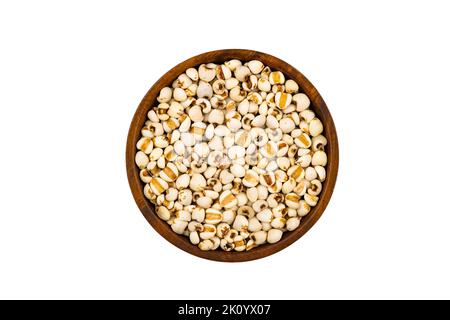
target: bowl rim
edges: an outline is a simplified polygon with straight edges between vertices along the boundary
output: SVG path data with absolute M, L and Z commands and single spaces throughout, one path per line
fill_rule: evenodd
M 152 85 L 140 103 L 136 110 L 129 128 L 126 147 L 126 168 L 129 185 L 135 201 L 142 214 L 154 229 L 165 239 L 182 250 L 195 256 L 210 260 L 225 262 L 241 262 L 254 260 L 269 256 L 284 249 L 302 237 L 319 219 L 328 205 L 336 183 L 339 163 L 339 151 L 337 134 L 333 119 L 323 99 L 317 90 L 307 78 L 298 70 L 286 62 L 272 55 L 258 51 L 243 49 L 222 49 L 202 53 L 192 57 L 178 64 L 163 75 Z M 328 141 L 326 148 L 328 162 L 326 166 L 327 174 L 318 203 L 302 220 L 299 227 L 292 231 L 284 233 L 282 239 L 274 244 L 266 244 L 248 251 L 238 252 L 226 252 L 222 250 L 203 251 L 191 243 L 187 237 L 174 233 L 168 224 L 157 216 L 155 212 L 155 207 L 143 194 L 144 183 L 139 179 L 139 170 L 135 163 L 136 143 L 140 137 L 142 127 L 147 118 L 148 111 L 157 104 L 156 99 L 161 88 L 165 86 L 170 86 L 175 79 L 188 68 L 197 66 L 203 63 L 217 63 L 231 59 L 238 59 L 242 61 L 259 60 L 273 69 L 283 72 L 287 79 L 292 79 L 297 82 L 300 88 L 300 92 L 304 92 L 309 98 L 311 102 L 310 108 L 319 116 L 324 126 L 324 134 Z

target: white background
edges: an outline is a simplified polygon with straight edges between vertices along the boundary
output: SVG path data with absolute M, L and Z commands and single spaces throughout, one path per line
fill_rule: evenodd
M 316 298 L 450 298 L 450 212 L 448 204 L 450 48 L 448 8 L 445 1 L 317 1 L 312 2 L 288 1 L 1 1 L 0 9 L 0 298 L 192 298 L 196 299 L 243 298 L 307 299 Z M 299 241 L 276 255 L 254 262 L 231 264 L 206 261 L 187 254 L 168 243 L 148 225 L 135 204 L 127 183 L 124 158 L 127 131 L 136 107 L 150 86 L 171 67 L 196 54 L 221 48 L 248 48 L 273 54 L 301 70 L 320 91 L 334 117 L 339 136 L 341 164 L 336 188 L 328 208 L 318 223 Z

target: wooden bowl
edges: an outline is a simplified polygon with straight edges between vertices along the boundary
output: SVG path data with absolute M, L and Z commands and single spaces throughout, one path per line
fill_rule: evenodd
M 136 203 L 144 216 L 157 232 L 174 245 L 183 250 L 196 256 L 212 260 L 227 262 L 236 262 L 253 260 L 268 256 L 285 248 L 303 236 L 316 222 L 320 217 L 328 204 L 334 188 L 337 176 L 339 158 L 337 134 L 331 115 L 324 101 L 316 89 L 303 74 L 287 63 L 273 56 L 256 51 L 236 49 L 227 49 L 204 53 L 191 58 L 177 65 L 161 77 L 150 89 L 141 102 L 136 111 L 129 129 L 126 151 L 126 165 L 129 184 Z M 326 152 L 328 156 L 327 175 L 317 206 L 313 207 L 309 214 L 302 218 L 300 226 L 293 231 L 284 233 L 282 238 L 277 244 L 266 244 L 245 252 L 225 252 L 220 249 L 213 251 L 203 251 L 189 241 L 188 237 L 182 236 L 173 232 L 168 224 L 156 215 L 154 206 L 143 194 L 144 183 L 139 179 L 139 170 L 135 164 L 136 143 L 140 137 L 142 128 L 147 118 L 147 112 L 158 104 L 156 99 L 161 89 L 166 86 L 171 86 L 172 82 L 188 68 L 211 62 L 220 63 L 231 59 L 238 59 L 242 61 L 259 60 L 273 69 L 283 72 L 287 79 L 292 79 L 297 82 L 300 88 L 300 92 L 304 92 L 311 100 L 311 108 L 322 121 L 324 126 L 324 134 L 328 141 Z

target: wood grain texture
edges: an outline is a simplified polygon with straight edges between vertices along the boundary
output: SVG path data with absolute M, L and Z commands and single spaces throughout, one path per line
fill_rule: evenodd
M 253 260 L 271 255 L 285 248 L 303 236 L 317 221 L 324 211 L 331 197 L 337 177 L 339 160 L 338 140 L 334 123 L 331 115 L 324 101 L 316 89 L 303 74 L 287 63 L 271 55 L 255 51 L 239 49 L 227 49 L 204 53 L 191 58 L 177 65 L 161 77 L 150 89 L 141 102 L 136 111 L 129 129 L 126 150 L 126 166 L 129 184 L 134 198 L 143 215 L 156 231 L 172 244 L 185 251 L 199 257 L 224 262 L 237 262 Z M 287 79 L 292 79 L 299 84 L 300 92 L 304 92 L 311 100 L 311 108 L 322 121 L 324 126 L 324 134 L 328 141 L 326 150 L 328 156 L 327 175 L 317 206 L 312 208 L 309 214 L 302 218 L 300 226 L 292 232 L 285 232 L 281 240 L 275 244 L 266 244 L 253 249 L 247 252 L 225 252 L 219 249 L 215 251 L 203 251 L 190 243 L 188 237 L 178 235 L 173 232 L 168 224 L 157 217 L 154 205 L 146 199 L 143 193 L 144 184 L 139 177 L 139 170 L 135 164 L 134 159 L 137 151 L 136 144 L 141 134 L 141 129 L 146 120 L 148 111 L 159 103 L 155 100 L 164 86 L 170 86 L 175 79 L 188 68 L 197 66 L 201 64 L 210 62 L 221 63 L 231 59 L 238 59 L 242 61 L 249 61 L 255 59 L 262 61 L 266 65 L 270 66 L 272 70 L 278 70 L 284 73 Z

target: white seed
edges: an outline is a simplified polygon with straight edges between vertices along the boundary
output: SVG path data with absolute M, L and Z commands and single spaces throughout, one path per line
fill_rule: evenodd
M 140 150 L 146 154 L 150 154 L 153 149 L 153 140 L 152 140 L 148 137 L 143 137 L 137 142 L 136 146 L 138 150 Z
M 155 109 L 154 111 L 153 109 L 149 111 L 147 115 L 150 121 L 154 123 L 160 122 L 159 121 L 159 119 L 155 111 Z
M 253 241 L 254 240 L 256 245 L 260 245 L 265 243 L 267 239 L 267 232 L 265 231 L 257 231 L 253 233 L 252 233 L 250 237 Z M 270 227 L 270 224 L 269 225 Z
M 319 180 L 315 179 L 310 182 L 310 186 L 307 190 L 308 194 L 315 196 L 319 195 L 322 190 L 322 184 Z
M 214 109 L 209 113 L 208 120 L 209 122 L 213 124 L 213 123 L 218 124 L 220 125 L 224 123 L 224 114 L 221 110 L 215 109 Z
M 254 75 L 251 75 L 246 78 L 246 79 L 242 84 L 243 89 L 246 91 L 252 91 L 256 89 L 257 87 L 258 78 Z
M 247 94 L 245 90 L 244 90 L 239 87 L 235 87 L 231 89 L 229 93 L 229 97 L 236 102 L 240 102 L 244 100 Z
M 208 144 L 205 142 L 201 142 L 203 143 L 199 143 L 194 146 L 194 151 L 198 156 L 202 158 L 206 158 L 209 154 L 210 150 Z
M 257 247 L 257 246 L 253 239 L 249 239 L 248 241 L 247 239 L 246 246 L 246 251 L 248 251 L 256 247 Z M 248 237 L 250 234 L 247 233 Z M 242 236 L 242 233 L 241 234 Z
M 224 94 L 227 96 L 227 90 L 225 86 L 225 81 L 220 79 L 215 81 L 214 81 L 212 86 L 214 93 L 221 96 Z
M 148 169 L 142 169 L 139 174 L 140 176 L 141 181 L 143 181 L 145 183 L 149 183 L 151 181 L 152 177 L 149 172 Z
M 311 195 L 307 193 L 307 194 L 304 195 L 305 202 L 310 206 L 316 206 L 319 199 L 317 196 L 313 195 Z
M 308 109 L 307 110 L 301 111 L 300 114 L 301 118 L 305 120 L 308 124 L 315 118 L 315 116 L 314 112 Z
M 279 159 L 278 157 L 276 161 L 279 168 L 285 171 L 289 168 L 291 163 L 290 162 L 289 158 L 285 157 L 280 157 Z
M 311 164 L 314 166 L 325 166 L 327 163 L 327 156 L 325 152 L 320 150 L 314 153 L 312 157 Z
M 136 152 L 135 161 L 137 165 L 140 169 L 142 169 L 146 168 L 146 167 L 150 160 L 149 161 L 149 156 L 143 152 L 141 151 Z
M 225 81 L 225 86 L 227 90 L 230 90 L 239 85 L 239 80 L 238 80 L 235 78 L 230 78 L 226 80 Z
M 261 223 L 262 225 L 262 230 L 267 232 L 268 231 L 271 229 L 272 229 L 272 228 L 269 222 L 263 222 Z
M 238 109 L 237 107 L 238 112 L 242 115 L 246 115 L 249 111 L 249 104 L 250 104 L 248 99 L 243 99 L 238 105 Z
M 220 181 L 223 185 L 231 183 L 234 179 L 235 178 L 233 174 L 232 174 L 227 170 L 222 170 L 220 173 L 219 177 Z
M 233 160 L 235 159 L 242 158 L 245 156 L 246 151 L 244 147 L 237 145 L 235 145 L 229 148 L 227 153 L 229 158 Z
M 166 148 L 169 144 L 169 142 L 167 136 L 159 136 L 155 137 L 153 141 L 154 141 L 154 146 L 160 148 Z
M 264 222 L 270 223 L 272 221 L 273 215 L 272 211 L 269 209 L 265 209 L 260 212 L 258 212 L 256 216 L 259 221 Z
M 281 130 L 284 132 L 282 133 L 290 133 L 293 129 L 294 131 L 295 125 L 294 121 L 290 118 L 282 118 L 280 121 L 279 125 Z
M 277 92 L 275 95 L 275 103 L 278 108 L 282 110 L 289 106 L 291 104 L 292 98 L 291 94 L 282 92 Z
M 224 137 L 230 134 L 230 131 L 226 126 L 222 125 L 218 125 L 215 129 L 214 131 L 216 136 L 220 137 Z
M 237 213 L 240 215 L 247 216 L 245 217 L 251 218 L 255 216 L 255 213 L 252 207 L 245 205 L 243 206 L 242 206 L 237 209 Z
M 196 100 L 193 96 L 195 96 L 197 89 L 198 85 L 194 84 L 187 89 L 185 91 L 187 95 L 188 96 L 186 100 L 185 100 L 180 103 L 183 108 L 185 108 L 189 107 L 194 104 Z
M 180 140 L 179 140 L 174 143 L 174 150 L 176 154 L 183 156 L 185 154 L 185 150 L 186 148 L 184 143 Z
M 202 251 L 207 251 L 212 250 L 213 246 L 214 248 L 214 244 L 211 240 L 207 239 L 208 240 L 204 240 L 199 243 L 198 246 Z
M 251 187 L 247 189 L 246 193 L 247 197 L 250 202 L 256 202 L 254 201 L 258 200 L 258 191 L 256 187 Z
M 273 160 L 269 162 L 265 169 L 270 172 L 273 171 L 273 172 L 277 170 L 278 168 L 278 166 L 276 160 Z
M 309 122 L 309 132 L 312 137 L 315 137 L 319 135 L 323 132 L 323 125 L 321 121 L 317 118 L 315 118 Z
M 216 233 L 216 228 L 214 225 L 208 224 L 204 224 L 204 228 L 202 232 L 199 233 L 201 239 L 210 239 L 214 237 Z
M 281 229 L 285 227 L 286 223 L 286 219 L 282 217 L 275 217 L 271 222 L 271 226 L 276 229 Z
M 162 88 L 157 99 L 158 102 L 163 103 L 169 102 L 172 96 L 172 89 L 168 87 L 163 87 L 165 88 Z
M 268 141 L 268 137 L 264 129 L 260 128 L 252 128 L 250 131 L 250 135 L 254 144 L 259 147 L 261 147 L 265 145 Z
M 290 79 L 285 82 L 285 89 L 287 93 L 297 93 L 299 89 L 299 87 L 297 83 L 293 80 Z
M 190 176 L 187 174 L 183 174 L 179 176 L 176 181 L 176 187 L 179 189 L 184 189 L 188 187 L 190 183 Z
M 230 232 L 231 228 L 229 224 L 224 222 L 220 223 L 219 223 L 216 228 L 216 235 L 221 239 L 222 239 Z
M 275 129 L 279 127 L 279 123 L 277 119 L 273 116 L 272 115 L 268 115 L 266 119 L 266 125 L 268 128 Z
M 191 243 L 195 245 L 199 244 L 200 240 L 199 236 L 197 231 L 192 231 L 191 233 L 190 231 L 189 238 Z
M 300 218 L 296 217 L 291 217 L 293 218 L 289 218 L 286 222 L 286 228 L 288 231 L 292 231 L 296 229 L 300 224 Z
M 269 80 L 261 78 L 258 81 L 258 89 L 262 91 L 263 92 L 270 92 L 271 88 L 271 84 L 270 84 Z
M 191 178 L 189 183 L 189 187 L 194 191 L 202 191 L 206 186 L 206 180 L 203 175 L 198 173 L 194 173 Z
M 208 167 L 203 174 L 206 179 L 210 179 L 209 178 L 213 177 L 217 170 L 217 168 L 215 167 Z
M 187 147 L 191 147 L 195 145 L 196 141 L 196 138 L 194 134 L 189 132 L 182 132 L 181 135 L 181 140 L 183 144 Z
M 183 210 L 181 210 L 176 212 L 176 219 L 182 220 L 183 221 L 187 221 L 187 222 L 191 221 L 191 213 L 189 211 Z
M 272 244 L 278 242 L 281 238 L 283 233 L 281 230 L 277 229 L 270 229 L 267 234 L 267 242 Z
M 178 219 L 175 219 L 171 227 L 174 232 L 178 234 L 183 234 L 189 222 Z
M 269 80 L 272 85 L 277 84 L 282 84 L 285 82 L 285 78 L 283 73 L 279 71 L 274 71 L 276 72 L 271 72 L 269 76 Z
M 216 68 L 216 75 L 218 79 L 223 80 L 231 79 L 232 73 L 229 67 L 225 65 L 218 65 Z
M 298 215 L 301 217 L 305 216 L 306 215 L 310 212 L 311 208 L 309 204 L 304 200 L 301 200 L 300 203 L 300 208 L 298 209 L 297 210 Z
M 300 164 L 300 166 L 304 168 L 308 167 L 311 163 L 312 158 L 310 154 L 306 154 L 300 157 L 299 157 L 296 163 Z
M 228 224 L 232 224 L 234 220 L 236 215 L 235 211 L 231 210 L 225 210 L 227 211 L 223 211 L 223 219 L 222 221 Z
M 166 164 L 165 158 L 164 157 L 160 157 L 157 161 L 157 167 L 161 169 L 165 168 Z
M 223 144 L 225 148 L 226 149 L 227 149 L 231 148 L 234 144 L 234 135 L 232 134 L 229 135 L 224 137 L 223 140 Z
M 309 181 L 311 181 L 317 178 L 317 171 L 312 167 L 307 167 L 305 170 L 305 179 Z
M 159 218 L 165 221 L 168 221 L 170 218 L 170 212 L 167 208 L 163 206 L 159 206 L 156 211 L 157 214 Z
M 196 207 L 192 212 L 192 219 L 198 221 L 200 223 L 202 223 L 204 221 L 205 217 L 205 210 L 204 208 Z M 203 231 L 202 229 L 201 231 Z
M 235 135 L 235 144 L 242 147 L 246 148 L 249 147 L 249 146 L 251 142 L 251 135 L 246 131 L 243 130 L 238 132 Z
M 250 75 L 251 73 L 250 69 L 248 67 L 244 66 L 239 66 L 235 69 L 234 74 L 236 79 L 242 82 L 245 81 L 246 77 Z
M 262 225 L 258 219 L 255 217 L 253 217 L 249 219 L 248 226 L 248 231 L 253 232 L 259 231 L 262 230 Z
M 205 98 L 203 97 L 211 98 L 213 94 L 213 91 L 211 86 L 208 82 L 202 81 L 200 81 L 197 88 L 197 96 L 200 98 Z
M 253 187 L 255 187 L 259 182 L 259 176 L 256 172 L 252 170 L 248 170 L 245 175 L 242 181 L 243 185 L 250 188 Z
M 310 148 L 312 143 L 311 139 L 308 134 L 304 133 L 302 133 L 299 137 L 294 139 L 294 142 L 298 147 L 303 148 Z
M 166 181 L 168 182 L 172 182 L 178 179 L 178 170 L 175 164 L 171 163 L 168 163 L 166 167 L 160 172 L 160 177 Z M 159 159 L 163 159 L 165 158 L 161 158 Z
M 174 99 L 177 101 L 181 102 L 186 100 L 187 99 L 187 95 L 183 88 L 175 88 L 173 94 Z
M 294 95 L 292 99 L 293 102 L 296 106 L 296 111 L 299 112 L 300 112 L 307 109 L 310 105 L 310 101 L 308 97 L 303 93 L 298 93 Z
M 183 189 L 178 192 L 178 201 L 183 205 L 190 205 L 192 202 L 192 191 L 188 189 Z
M 262 115 L 258 115 L 251 121 L 251 125 L 254 127 L 263 127 L 265 124 L 266 120 L 266 116 Z
M 196 106 L 191 107 L 188 114 L 190 119 L 195 122 L 200 121 L 203 119 L 203 115 L 202 110 L 199 105 L 194 105 Z
M 311 147 L 313 151 L 321 150 L 324 151 L 325 147 L 327 144 L 327 140 L 323 135 L 319 135 L 317 136 L 312 138 L 312 143 Z
M 246 248 L 246 244 L 242 236 L 239 235 L 234 238 L 234 242 L 233 242 L 235 247 L 234 248 L 235 251 L 244 251 Z
M 219 223 L 222 221 L 223 217 L 222 212 L 216 209 L 211 208 L 207 208 L 205 212 L 205 219 L 204 221 L 205 223 L 214 225 Z
M 212 199 L 208 197 L 204 196 L 205 197 L 199 197 L 196 202 L 198 206 L 199 206 L 206 209 L 206 208 L 210 208 L 210 207 L 212 204 Z
M 196 100 L 195 104 L 199 106 L 204 114 L 206 114 L 210 112 L 211 110 L 211 105 L 210 101 L 204 98 L 201 98 Z
M 303 179 L 294 187 L 293 191 L 300 196 L 304 195 L 306 192 L 306 191 L 310 184 L 308 180 L 304 179 Z
M 194 68 L 190 68 L 186 70 L 186 74 L 190 79 L 194 81 L 198 81 L 199 78 L 197 70 Z
M 232 251 L 234 248 L 234 243 L 230 243 L 225 239 L 221 239 L 220 244 L 221 249 L 228 252 L 228 251 Z
M 236 177 L 241 178 L 245 176 L 245 168 L 241 165 L 237 164 L 233 164 L 230 168 L 231 173 Z
M 211 124 L 210 124 L 206 127 L 205 131 L 204 136 L 208 141 L 212 139 L 214 136 L 214 126 Z
M 267 203 L 265 200 L 268 196 L 268 189 L 267 187 L 262 185 L 258 185 L 257 188 L 259 202 L 258 199 L 254 204 L 254 206 L 258 206 L 258 204 L 259 204 L 264 207 L 267 207 Z
M 300 196 L 295 193 L 290 193 L 285 196 L 285 201 L 286 205 L 290 208 L 297 209 L 300 207 Z
M 215 66 L 212 68 L 211 68 L 207 65 L 203 64 L 199 66 L 198 73 L 200 79 L 206 82 L 210 82 L 211 81 L 215 78 L 216 74 Z
M 247 231 L 249 223 L 247 218 L 245 216 L 241 215 L 237 215 L 232 226 L 232 228 L 238 231 Z
M 228 128 L 229 128 L 231 132 L 237 132 L 241 127 L 242 126 L 241 121 L 237 120 L 239 119 L 231 118 L 233 119 L 228 120 L 226 124 Z
M 287 172 L 288 176 L 293 178 L 297 182 L 303 179 L 305 175 L 305 172 L 302 166 L 295 165 L 291 167 L 290 167 Z
M 248 201 L 248 199 L 245 193 L 241 192 L 236 195 L 237 202 L 238 200 L 237 206 L 240 207 L 244 206 Z M 240 182 L 238 185 L 241 186 Z
M 242 62 L 236 59 L 231 59 L 233 60 L 227 61 L 224 63 L 231 71 L 235 71 L 237 67 L 242 65 Z
M 226 190 L 222 192 L 219 198 L 219 204 L 223 207 L 227 209 L 234 207 L 237 203 L 237 200 L 230 190 Z
M 326 176 L 326 171 L 324 167 L 322 166 L 315 166 L 314 168 L 316 171 L 319 179 L 322 183 L 325 180 Z
M 253 60 L 248 62 L 248 67 L 253 74 L 259 74 L 264 69 L 264 65 L 261 61 L 257 60 Z
M 182 118 L 179 128 L 180 133 L 188 132 L 189 128 L 190 129 L 191 124 L 191 120 L 187 115 L 183 120 Z

